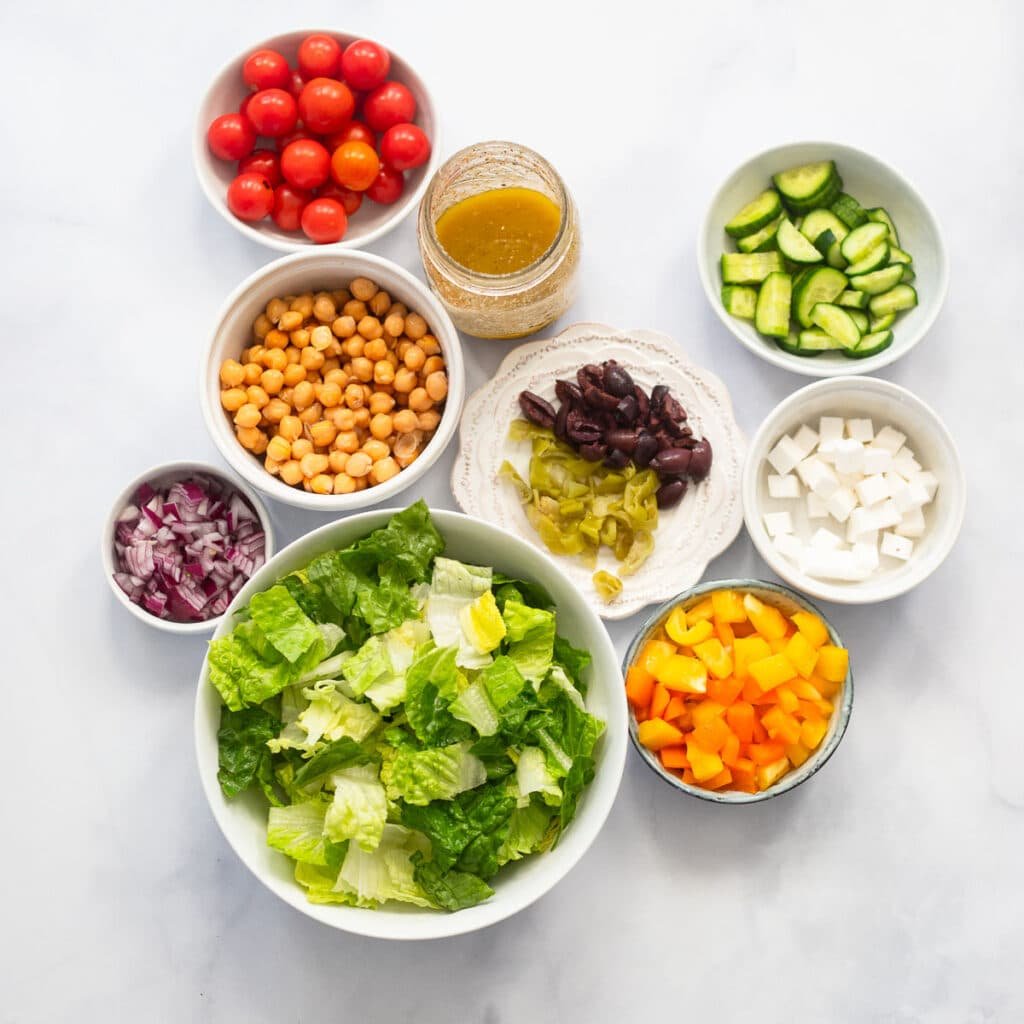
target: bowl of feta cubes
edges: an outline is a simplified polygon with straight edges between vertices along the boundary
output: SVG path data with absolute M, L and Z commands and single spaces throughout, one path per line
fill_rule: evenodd
M 942 564 L 956 542 L 965 513 L 966 486 L 960 458 L 950 433 L 935 411 L 905 388 L 870 376 L 824 379 L 793 393 L 766 418 L 751 443 L 743 472 L 742 495 L 746 527 L 759 553 L 777 574 L 792 586 L 820 599 L 849 604 L 875 603 L 895 597 L 920 584 Z

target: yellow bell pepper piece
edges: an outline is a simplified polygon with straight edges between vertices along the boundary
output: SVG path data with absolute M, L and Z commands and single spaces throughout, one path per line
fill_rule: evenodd
M 711 597 L 707 597 L 696 604 L 686 609 L 687 624 L 692 625 L 699 621 L 712 619 L 714 615 L 714 610 Z
M 759 789 L 763 790 L 768 788 L 780 779 L 790 769 L 790 763 L 788 757 L 784 756 L 777 761 L 758 767 L 756 771 L 756 776 Z
M 655 674 L 658 681 L 669 690 L 705 694 L 707 685 L 707 671 L 704 665 L 699 659 L 679 654 L 674 654 L 658 664 L 658 670 Z
M 790 616 L 791 620 L 800 632 L 814 648 L 819 648 L 828 641 L 828 634 L 827 629 L 821 619 L 811 613 L 803 611 L 799 611 Z
M 808 720 L 802 723 L 800 733 L 800 739 L 803 744 L 810 749 L 817 749 L 828 730 L 828 722 L 824 720 Z
M 718 679 L 722 679 L 732 674 L 733 668 L 733 660 L 731 655 L 723 646 L 719 638 L 713 638 L 697 644 L 693 648 L 694 652 L 705 665 L 710 673 Z
M 654 640 L 647 643 L 640 653 L 638 662 L 645 671 L 656 677 L 659 666 L 670 657 L 677 653 L 674 645 L 663 640 Z
M 796 677 L 797 671 L 783 654 L 779 653 L 750 663 L 749 668 L 750 673 L 762 691 L 767 691 Z
M 847 676 L 849 657 L 847 650 L 830 644 L 820 647 L 817 663 L 815 667 L 818 674 L 828 681 L 839 683 L 843 682 Z
M 772 653 L 767 642 L 761 637 L 757 635 L 736 638 L 734 645 L 734 675 L 739 679 L 749 678 L 749 666 L 751 662 L 766 658 Z
M 672 725 L 660 718 L 653 718 L 640 723 L 638 727 L 638 737 L 641 743 L 650 750 L 658 751 L 667 746 L 677 745 L 681 743 L 683 738 L 683 733 Z
M 819 656 L 817 650 L 811 644 L 802 632 L 798 632 L 789 638 L 783 652 L 787 658 L 804 678 L 810 677 L 814 670 Z
M 796 743 L 786 747 L 786 755 L 794 767 L 800 767 L 810 756 L 810 750 L 805 747 L 802 743 Z
M 748 593 L 744 596 L 743 601 L 749 620 L 760 634 L 769 640 L 785 637 L 788 629 L 786 619 L 778 609 L 765 604 L 753 595 Z
M 695 778 L 699 782 L 704 782 L 721 772 L 724 766 L 719 756 L 715 753 L 706 751 L 694 742 L 690 740 L 687 744 L 687 757 Z
M 729 590 L 718 590 L 711 593 L 714 618 L 726 623 L 737 623 L 746 621 L 747 615 L 741 595 L 735 591 Z
M 665 625 L 666 634 L 678 645 L 691 647 L 713 636 L 714 628 L 710 620 L 700 620 L 690 627 L 686 627 L 685 613 L 682 609 L 678 608 L 673 610 Z
M 788 684 L 780 684 L 776 689 L 780 708 L 787 713 L 791 714 L 797 711 L 799 704 L 799 700 L 794 692 Z

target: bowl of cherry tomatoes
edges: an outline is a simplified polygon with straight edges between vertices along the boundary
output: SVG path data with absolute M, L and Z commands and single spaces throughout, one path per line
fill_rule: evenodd
M 390 230 L 418 204 L 439 162 L 434 104 L 422 80 L 401 57 L 378 43 L 349 34 L 319 30 L 285 33 L 248 48 L 220 69 L 198 111 L 193 142 L 194 162 L 201 187 L 214 208 L 243 235 L 272 248 L 292 253 L 320 243 L 362 248 Z

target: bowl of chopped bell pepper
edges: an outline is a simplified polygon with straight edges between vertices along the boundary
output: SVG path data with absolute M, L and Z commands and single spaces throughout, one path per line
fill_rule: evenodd
M 646 764 L 673 787 L 698 798 L 722 804 L 750 804 L 789 792 L 816 773 L 836 750 L 846 730 L 852 708 L 853 682 L 848 653 L 835 629 L 814 604 L 786 586 L 759 580 L 726 580 L 701 584 L 680 594 L 654 612 L 631 643 L 623 663 L 630 714 L 630 737 Z

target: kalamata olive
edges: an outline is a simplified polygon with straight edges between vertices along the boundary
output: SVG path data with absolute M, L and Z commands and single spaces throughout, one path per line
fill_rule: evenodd
M 571 407 L 567 404 L 562 404 L 557 413 L 553 429 L 555 434 L 560 440 L 567 441 L 566 422 Z
M 677 399 L 669 392 L 667 392 L 662 402 L 662 417 L 674 421 L 679 421 L 687 419 L 687 414 Z
M 641 432 L 636 443 L 633 454 L 633 460 L 639 469 L 646 468 L 650 463 L 653 458 L 658 452 L 658 443 L 656 439 L 652 434 L 645 432 Z
M 672 438 L 682 438 L 686 429 L 682 422 L 671 419 L 667 417 L 662 417 L 660 430 Z
M 688 449 L 676 448 L 667 448 L 658 452 L 651 460 L 650 466 L 659 473 L 677 475 L 688 474 L 692 454 Z
M 638 409 L 636 400 L 633 394 L 629 393 L 618 401 L 616 408 L 616 414 L 621 422 L 627 425 L 632 425 L 636 421 L 638 413 Z
M 554 426 L 556 413 L 552 405 L 540 396 L 528 391 L 522 391 L 519 396 L 520 407 L 525 417 L 531 422 L 539 426 L 550 429 Z
M 629 455 L 620 449 L 612 449 L 604 459 L 604 465 L 613 469 L 620 469 L 625 467 L 629 461 Z
M 582 403 L 583 399 L 582 392 L 578 386 L 572 382 L 567 380 L 560 379 L 555 382 L 555 392 L 557 397 L 561 402 L 569 404 L 575 404 Z
M 605 391 L 601 390 L 596 386 L 588 384 L 583 389 L 583 400 L 586 405 L 596 409 L 614 410 L 618 403 L 618 399 L 614 396 Z
M 657 442 L 659 451 L 666 449 L 674 448 L 676 439 L 666 431 L 662 426 L 653 432 Z
M 600 426 L 592 421 L 570 415 L 567 422 L 567 433 L 572 442 L 580 445 L 601 442 L 604 432 Z
M 697 482 L 704 479 L 708 474 L 712 465 L 713 455 L 711 446 L 706 438 L 697 442 L 690 452 L 690 459 L 687 473 L 691 479 Z
M 676 478 L 663 483 L 656 492 L 656 501 L 659 509 L 669 508 L 677 505 L 685 494 L 687 487 L 686 481 Z
M 636 398 L 638 406 L 638 418 L 640 422 L 646 424 L 650 411 L 650 406 L 649 399 L 645 391 L 638 385 L 634 385 L 634 397 Z
M 604 440 L 611 448 L 621 451 L 630 456 L 636 448 L 639 432 L 635 429 L 616 428 L 605 433 Z
M 605 365 L 604 377 L 605 389 L 616 397 L 621 398 L 632 394 L 634 387 L 633 381 L 629 373 L 623 368 L 615 364 L 610 363 Z
M 650 397 L 650 406 L 651 414 L 660 416 L 665 396 L 669 393 L 668 386 L 659 384 L 652 389 Z
M 582 444 L 579 448 L 579 453 L 585 460 L 593 462 L 598 462 L 605 458 L 608 450 L 606 445 L 601 443 Z
M 599 389 L 603 388 L 603 371 L 601 367 L 594 364 L 586 364 L 577 371 L 577 382 L 582 392 L 585 392 L 588 385 Z

